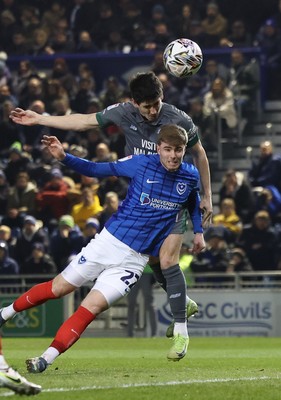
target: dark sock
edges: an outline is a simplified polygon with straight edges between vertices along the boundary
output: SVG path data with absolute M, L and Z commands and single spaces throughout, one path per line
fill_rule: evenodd
M 167 293 L 169 302 L 174 319 L 175 322 L 186 322 L 186 281 L 184 276 L 178 264 L 175 265 L 170 267 L 162 271 L 167 283 Z
M 149 264 L 149 265 L 152 270 L 156 280 L 165 291 L 167 292 L 167 283 L 160 266 L 160 262 L 159 262 L 155 264 Z

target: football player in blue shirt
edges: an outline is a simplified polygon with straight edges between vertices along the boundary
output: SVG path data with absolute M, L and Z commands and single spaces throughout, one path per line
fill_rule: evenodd
M 83 131 L 98 126 L 104 128 L 110 125 L 117 125 L 122 131 L 126 140 L 125 155 L 156 153 L 158 136 L 161 126 L 168 124 L 175 124 L 185 129 L 188 136 L 187 148 L 191 153 L 195 164 L 199 171 L 203 195 L 200 202 L 200 207 L 203 212 L 203 227 L 208 227 L 212 217 L 212 201 L 210 179 L 209 165 L 207 157 L 198 135 L 198 129 L 188 115 L 174 106 L 163 102 L 163 89 L 162 84 L 154 72 L 138 73 L 129 83 L 132 101 L 111 105 L 98 113 L 86 114 L 73 114 L 61 116 L 47 116 L 38 114 L 30 110 L 24 110 L 17 108 L 11 112 L 10 118 L 16 123 L 29 126 L 38 124 L 60 129 Z M 183 238 L 183 234 L 186 230 L 185 212 L 173 226 L 170 233 L 163 242 L 158 258 L 150 257 L 149 263 L 159 284 L 167 291 L 167 280 L 174 282 L 181 279 L 180 274 L 172 268 L 178 264 L 179 256 Z M 197 304 L 187 296 L 187 318 L 198 311 Z M 173 324 L 172 323 L 165 334 L 169 337 L 173 337 Z
M 65 153 L 62 145 L 55 136 L 44 136 L 42 141 L 48 148 L 55 158 L 83 175 L 99 177 L 112 176 L 125 176 L 131 179 L 127 195 L 115 214 L 107 222 L 104 229 L 74 258 L 65 270 L 51 281 L 36 285 L 0 312 L 0 326 L 19 312 L 43 303 L 50 299 L 61 297 L 73 291 L 88 281 L 94 282 L 93 288 L 73 315 L 62 324 L 49 348 L 39 357 L 27 359 L 28 372 L 42 372 L 62 353 L 75 343 L 86 328 L 100 313 L 107 309 L 115 302 L 127 294 L 140 277 L 150 254 L 158 256 L 163 242 L 171 231 L 182 209 L 187 207 L 193 224 L 194 234 L 192 252 L 197 254 L 205 247 L 200 206 L 199 185 L 199 172 L 193 165 L 183 162 L 188 137 L 184 129 L 176 125 L 163 125 L 158 135 L 157 154 L 129 156 L 116 162 L 102 163 L 95 163 Z M 178 264 L 171 268 L 177 278 L 168 280 L 167 291 L 175 323 L 174 328 L 173 345 L 167 355 L 169 360 L 177 361 L 185 356 L 189 341 L 186 320 L 186 282 Z M 181 276 L 180 283 L 177 275 Z

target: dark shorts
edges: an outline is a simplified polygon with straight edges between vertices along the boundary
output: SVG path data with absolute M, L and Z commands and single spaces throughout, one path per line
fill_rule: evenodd
M 184 234 L 187 230 L 187 210 L 184 209 L 179 212 L 177 221 L 172 229 L 171 234 Z

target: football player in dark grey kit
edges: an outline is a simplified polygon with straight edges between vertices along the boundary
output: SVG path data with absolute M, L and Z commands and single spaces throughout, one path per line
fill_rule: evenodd
M 129 86 L 132 98 L 130 102 L 114 104 L 99 112 L 90 114 L 74 114 L 59 116 L 40 115 L 33 111 L 17 108 L 11 112 L 10 117 L 15 123 L 28 126 L 41 125 L 60 129 L 81 131 L 88 130 L 96 126 L 103 128 L 110 125 L 116 125 L 121 128 L 126 140 L 125 155 L 140 154 L 150 154 L 156 152 L 157 137 L 161 126 L 167 124 L 173 124 L 178 125 L 185 129 L 188 135 L 187 149 L 191 152 L 195 166 L 199 169 L 202 191 L 200 207 L 203 213 L 203 227 L 207 227 L 211 223 L 212 213 L 212 201 L 209 166 L 207 156 L 198 136 L 198 131 L 191 118 L 184 112 L 169 104 L 163 102 L 163 90 L 161 82 L 153 72 L 138 74 L 130 80 Z M 182 219 L 175 225 L 173 230 L 165 240 L 160 250 L 159 259 L 151 258 L 149 262 L 157 280 L 166 291 L 167 286 L 172 287 L 177 295 L 169 299 L 172 310 L 176 310 L 182 296 L 186 291 L 186 282 L 179 266 L 179 256 L 186 227 L 186 217 L 183 213 Z M 186 317 L 189 317 L 198 311 L 197 303 L 187 297 Z M 167 330 L 167 337 L 173 336 L 173 323 Z

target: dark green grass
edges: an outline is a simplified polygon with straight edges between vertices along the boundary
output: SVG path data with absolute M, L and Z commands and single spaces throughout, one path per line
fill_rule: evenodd
M 192 338 L 187 356 L 179 362 L 167 362 L 166 354 L 172 342 L 164 338 L 147 339 L 107 338 L 83 338 L 67 352 L 59 357 L 43 374 L 26 374 L 24 361 L 27 357 L 38 356 L 48 347 L 51 339 L 11 339 L 4 339 L 5 355 L 9 362 L 30 380 L 42 385 L 43 391 L 37 398 L 56 400 L 76 399 L 119 400 L 129 399 L 182 400 L 186 399 L 197 400 L 276 400 L 281 398 L 281 338 Z M 0 389 L 0 396 L 7 396 L 7 389 Z M 16 398 L 13 394 L 10 398 Z

